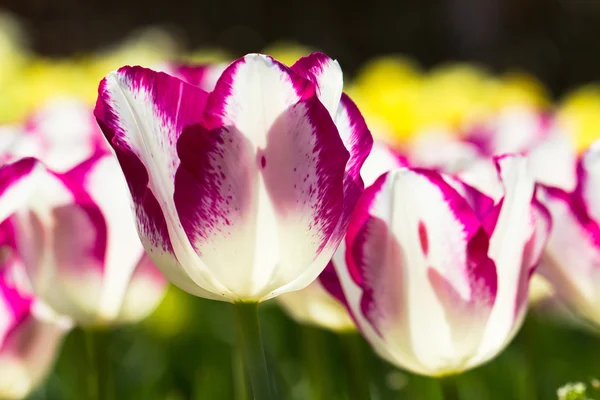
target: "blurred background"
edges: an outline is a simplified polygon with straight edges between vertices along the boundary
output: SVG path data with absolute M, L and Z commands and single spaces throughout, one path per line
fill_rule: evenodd
M 595 85 L 600 76 L 600 0 L 428 0 L 370 1 L 306 0 L 299 2 L 231 0 L 212 1 L 86 0 L 3 0 L 0 4 L 0 124 L 17 123 L 55 95 L 77 96 L 93 105 L 98 81 L 111 70 L 128 63 L 152 66 L 168 60 L 205 61 L 226 61 L 249 52 L 268 52 L 289 63 L 310 50 L 320 50 L 341 61 L 350 91 L 375 127 L 382 119 L 398 143 L 429 122 L 459 124 L 474 104 L 495 107 L 510 100 L 545 108 L 567 109 L 580 120 L 582 129 L 596 137 L 600 123 L 600 92 Z M 103 332 L 116 399 L 234 399 L 241 367 L 232 347 L 236 339 L 229 305 L 193 298 L 172 287 L 164 302 L 150 318 L 139 325 Z M 367 399 L 358 384 L 369 387 L 372 399 L 438 399 L 441 394 L 433 381 L 398 370 L 377 358 L 357 333 L 337 334 L 295 323 L 272 301 L 261 309 L 269 359 L 287 399 Z M 600 341 L 594 332 L 546 310 L 543 302 L 530 315 L 513 344 L 493 362 L 444 383 L 455 400 L 556 399 L 556 389 L 569 381 L 585 381 L 593 398 L 599 397 Z M 85 336 L 78 328 L 68 336 L 54 372 L 31 399 L 77 399 L 86 380 Z M 424 99 L 432 108 L 413 105 L 414 86 L 423 73 L 433 82 Z M 393 101 L 381 96 L 397 87 Z M 310 382 L 317 380 L 321 393 L 314 393 Z M 455 100 L 468 98 L 462 109 Z M 367 378 L 361 370 L 373 371 Z M 419 97 L 425 88 L 419 83 Z
M 257 51 L 280 41 L 294 41 L 323 51 L 340 60 L 345 71 L 353 75 L 366 60 L 378 55 L 400 53 L 411 57 L 427 68 L 449 61 L 466 61 L 479 63 L 495 71 L 519 69 L 529 72 L 541 80 L 557 96 L 576 86 L 597 79 L 600 69 L 600 2 L 593 0 L 405 0 L 392 2 L 380 0 L 364 2 L 306 0 L 301 2 L 227 0 L 223 1 L 198 1 L 176 0 L 165 2 L 138 0 L 92 0 L 88 1 L 70 0 L 3 0 L 2 7 L 17 16 L 23 24 L 32 50 L 44 56 L 65 57 L 97 51 L 115 43 L 139 29 L 156 25 L 171 33 L 179 45 L 188 50 L 207 48 L 221 49 L 235 56 Z

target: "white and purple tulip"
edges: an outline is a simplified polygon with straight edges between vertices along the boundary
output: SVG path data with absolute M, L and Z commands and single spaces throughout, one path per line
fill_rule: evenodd
M 496 181 L 503 189 L 497 197 L 491 197 L 455 178 L 430 170 L 406 168 L 396 169 L 382 176 L 364 192 L 353 216 L 347 233 L 345 257 L 333 258 L 340 285 L 327 287 L 344 302 L 361 332 L 380 355 L 396 365 L 420 374 L 438 376 L 456 373 L 472 368 L 491 359 L 505 347 L 520 327 L 527 308 L 528 282 L 540 256 L 551 223 L 546 211 L 534 198 L 534 183 L 527 168 L 527 160 L 519 156 L 508 156 L 497 159 Z
M 45 377 L 51 369 L 63 339 L 71 327 L 71 321 L 65 318 L 56 316 L 33 297 L 21 292 L 10 282 L 6 279 L 4 271 L 0 270 L 0 399 L 21 399 L 27 396 Z
M 553 223 L 552 228 L 539 271 L 552 285 L 556 294 L 574 312 L 596 326 L 600 325 L 600 148 L 597 143 L 576 163 L 577 181 L 575 189 L 570 191 L 554 187 L 545 187 L 539 193 L 538 197 L 550 212 Z
M 325 267 L 343 237 L 353 209 L 363 189 L 359 171 L 371 148 L 372 138 L 359 111 L 343 90 L 342 72 L 337 62 L 322 54 L 313 54 L 299 60 L 290 68 L 267 56 L 252 53 L 231 63 L 217 80 L 214 90 L 209 93 L 178 78 L 139 67 L 123 67 L 101 81 L 95 114 L 104 133 L 115 152 L 127 179 L 135 207 L 140 237 L 149 255 L 172 282 L 187 292 L 202 297 L 232 302 L 257 302 L 306 287 Z
M 331 286 L 336 284 L 335 272 L 331 262 L 315 281 L 302 290 L 282 294 L 277 299 L 287 313 L 298 322 L 317 326 L 334 331 L 341 332 L 355 330 L 355 326 L 345 306 L 337 297 L 332 295 L 328 290 L 334 290 Z M 375 142 L 371 152 L 361 168 L 361 176 L 366 185 L 370 185 L 381 175 L 393 169 L 407 166 L 406 161 L 398 154 L 385 144 L 380 142 Z M 343 240 L 335 253 L 334 258 L 344 257 L 345 247 Z
M 20 399 L 26 396 L 43 378 L 51 366 L 62 337 L 71 325 L 68 321 L 51 318 L 51 313 L 44 312 L 43 305 L 37 303 L 34 298 L 18 291 L 13 282 L 13 277 L 9 277 L 10 270 L 6 258 L 11 256 L 3 254 L 0 270 L 0 399 Z M 41 164 L 30 157 L 0 166 L 0 221 L 4 221 L 27 202 L 42 172 Z M 3 222 L 2 237 L 4 243 L 4 227 Z
M 47 167 L 40 175 L 34 192 L 23 210 L 19 211 L 11 221 L 14 227 L 15 252 L 26 273 L 31 292 L 59 314 L 68 316 L 80 325 L 101 325 L 134 322 L 148 315 L 158 304 L 164 295 L 167 281 L 146 255 L 136 232 L 134 218 L 127 196 L 127 186 L 117 162 L 109 151 L 89 109 L 69 103 L 51 105 L 35 116 L 20 139 L 16 140 L 6 151 L 13 157 L 26 155 L 35 156 Z

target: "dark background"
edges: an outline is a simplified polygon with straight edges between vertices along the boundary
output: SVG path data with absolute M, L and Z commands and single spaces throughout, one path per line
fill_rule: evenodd
M 258 51 L 275 41 L 292 40 L 320 49 L 339 59 L 347 72 L 352 73 L 366 60 L 376 55 L 390 53 L 402 53 L 413 57 L 426 67 L 449 61 L 476 61 L 495 71 L 518 68 L 530 72 L 546 83 L 556 96 L 571 88 L 600 78 L 600 0 L 398 0 L 394 2 L 379 0 L 309 0 L 297 1 L 253 0 L 188 1 L 178 0 L 0 0 L 0 7 L 11 11 L 21 18 L 30 34 L 33 48 L 44 55 L 65 56 L 95 50 L 117 41 L 137 28 L 155 24 L 170 29 L 188 50 L 203 47 L 221 47 L 236 55 Z

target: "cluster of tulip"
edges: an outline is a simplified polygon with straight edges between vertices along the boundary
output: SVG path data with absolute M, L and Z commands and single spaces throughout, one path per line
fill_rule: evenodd
M 127 65 L 107 75 L 99 84 L 94 110 L 81 99 L 56 98 L 39 106 L 20 124 L 3 127 L 0 136 L 0 239 L 0 398 L 23 399 L 48 373 L 65 334 L 75 325 L 88 328 L 107 327 L 136 322 L 150 314 L 162 300 L 168 281 L 194 296 L 233 303 L 246 372 L 255 399 L 279 399 L 267 367 L 257 315 L 258 303 L 274 298 L 296 321 L 336 331 L 359 331 L 378 355 L 392 364 L 418 374 L 437 377 L 461 373 L 491 360 L 509 344 L 524 322 L 531 278 L 537 273 L 550 283 L 557 299 L 586 324 L 600 326 L 600 186 L 600 147 L 594 144 L 600 100 L 592 88 L 577 92 L 552 111 L 541 89 L 527 77 L 492 78 L 463 66 L 425 74 L 399 59 L 382 59 L 364 70 L 346 92 L 339 62 L 319 52 L 286 65 L 269 56 L 251 54 L 231 62 L 196 65 L 156 62 L 153 69 Z

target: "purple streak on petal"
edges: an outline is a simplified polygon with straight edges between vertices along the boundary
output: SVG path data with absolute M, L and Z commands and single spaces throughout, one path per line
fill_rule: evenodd
M 467 274 L 472 295 L 472 301 L 484 306 L 492 307 L 495 301 L 497 292 L 497 273 L 494 261 L 488 257 L 489 237 L 483 228 L 480 228 L 468 243 L 467 250 Z
M 14 329 L 18 327 L 30 314 L 33 302 L 33 298 L 21 294 L 0 275 L 0 302 L 7 304 L 9 313 L 10 313 L 8 323 L 4 329 L 0 331 L 0 351 L 2 350 L 6 339 Z M 4 327 L 3 323 L 0 327 Z
M 420 245 L 423 253 L 426 257 L 428 254 L 429 248 L 429 244 L 427 230 L 423 222 L 424 221 L 419 221 L 418 228 L 418 233 Z
M 55 222 L 52 234 L 54 238 L 52 255 L 54 254 L 56 265 L 61 274 L 73 276 L 87 273 L 87 269 L 96 269 L 104 271 L 107 248 L 107 229 L 106 222 L 102 213 L 98 206 L 92 203 L 84 204 L 80 203 L 61 206 L 52 210 L 53 218 Z
M 208 97 L 205 110 L 205 115 L 203 124 L 209 131 L 228 124 L 224 119 L 226 111 L 225 109 L 229 99 L 233 93 L 233 88 L 236 84 L 238 78 L 236 73 L 238 68 L 247 61 L 245 57 L 233 61 L 223 72 L 214 89 Z M 309 81 L 297 75 L 286 66 L 271 58 L 266 56 L 278 68 L 283 72 L 295 88 L 296 92 L 301 100 L 305 100 L 315 95 L 315 86 Z
M 333 61 L 330 57 L 325 54 L 319 52 L 315 52 L 307 56 L 298 59 L 290 68 L 293 72 L 302 77 L 311 81 L 314 85 L 318 87 L 318 81 L 317 77 L 323 70 L 325 65 Z
M 503 198 L 483 217 L 482 224 L 483 228 L 490 238 L 491 237 L 495 229 L 504 202 L 504 198 Z
M 99 85 L 99 94 L 94 113 L 103 132 L 115 152 L 125 176 L 135 205 L 139 231 L 155 246 L 172 253 L 172 248 L 167 229 L 165 217 L 154 193 L 148 188 L 149 178 L 146 167 L 137 156 L 135 151 L 144 153 L 145 149 L 131 149 L 126 138 L 130 132 L 124 132 L 119 120 L 117 111 L 113 109 L 113 105 L 105 78 Z M 142 89 L 149 94 L 153 106 L 163 120 L 168 122 L 173 127 L 166 138 L 159 138 L 175 148 L 178 139 L 185 127 L 199 123 L 202 117 L 208 94 L 202 90 L 163 73 L 159 73 L 139 67 L 123 67 L 118 72 L 119 76 L 125 76 L 132 89 Z M 166 168 L 171 166 L 162 166 Z
M 211 66 L 210 64 L 193 65 L 181 64 L 177 64 L 173 66 L 173 76 L 174 76 L 192 85 L 199 87 L 204 90 L 203 82 L 206 77 L 207 73 Z
M 249 168 L 254 159 L 254 152 L 248 140 L 233 127 L 207 130 L 202 125 L 194 125 L 185 129 L 179 140 L 177 148 L 181 164 L 176 173 L 174 200 L 182 226 L 197 251 L 214 234 L 226 236 L 231 234 L 227 230 L 232 229 L 236 222 L 246 216 L 254 204 L 256 183 L 258 176 L 256 168 Z
M 427 270 L 429 281 L 443 308 L 451 330 L 453 341 L 458 348 L 474 348 L 481 342 L 485 329 L 486 324 L 496 300 L 497 290 L 497 271 L 494 263 L 487 255 L 489 243 L 488 236 L 481 227 L 467 244 L 467 264 L 466 274 L 470 290 L 470 297 L 464 298 L 456 289 L 454 283 L 431 267 Z
M 537 267 L 540 261 L 552 228 L 552 221 L 550 212 L 534 195 L 532 203 L 532 217 L 535 229 L 530 238 L 525 245 L 523 249 L 521 271 L 515 304 L 515 310 L 514 312 L 516 317 L 522 313 L 527 308 L 529 289 L 529 282 Z
M 38 164 L 37 160 L 33 158 L 23 158 L 12 163 L 4 165 L 0 167 L 0 196 L 12 186 L 31 173 Z
M 485 221 L 490 213 L 494 211 L 494 200 L 488 196 L 471 186 L 463 182 L 460 182 L 465 193 L 466 199 L 471 206 L 480 221 Z
M 361 236 L 361 232 L 371 217 L 370 212 L 371 208 L 376 197 L 386 181 L 387 172 L 378 178 L 370 187 L 366 188 L 357 203 L 349 224 L 345 238 L 346 244 L 346 252 L 345 256 L 346 264 L 350 275 L 357 285 L 362 286 L 364 283 L 364 277 L 360 268 L 355 262 L 355 259 L 361 259 L 362 243 L 358 242 L 359 236 Z
M 317 97 L 313 96 L 292 106 L 277 119 L 268 133 L 265 152 L 268 162 L 273 168 L 268 167 L 262 171 L 264 181 L 276 211 L 280 215 L 296 212 L 311 207 L 312 220 L 308 225 L 308 229 L 318 229 L 322 240 L 317 251 L 319 253 L 327 243 L 335 242 L 339 243 L 344 233 L 338 230 L 339 224 L 345 210 L 347 200 L 343 185 L 349 155 L 342 142 L 327 110 L 320 102 Z M 306 122 L 312 128 L 310 132 L 303 130 L 302 125 Z M 298 132 L 289 129 L 298 125 Z M 313 136 L 308 141 L 305 135 Z
M 361 286 L 363 291 L 360 303 L 361 312 L 381 337 L 384 328 L 381 323 L 391 318 L 397 322 L 405 318 L 407 314 L 404 287 L 405 271 L 407 267 L 404 263 L 404 251 L 392 233 L 387 222 L 379 218 L 370 216 L 356 237 L 353 253 L 353 263 L 360 272 L 363 279 Z
M 594 220 L 589 214 L 584 200 L 582 195 L 581 180 L 580 180 L 577 187 L 574 192 L 570 193 L 558 188 L 552 187 L 545 187 L 547 194 L 564 202 L 572 213 L 581 227 L 586 233 L 595 246 L 600 247 L 600 227 L 599 222 Z
M 438 187 L 448 205 L 448 206 L 464 228 L 466 234 L 465 238 L 468 242 L 473 237 L 480 227 L 480 222 L 476 213 L 467 200 L 463 197 L 449 184 L 445 180 L 437 171 L 417 168 L 412 170 L 427 178 L 432 183 Z
M 373 146 L 373 138 L 369 130 L 363 117 L 354 102 L 343 92 L 340 103 L 340 112 L 345 112 L 350 123 L 350 128 L 349 137 L 343 138 L 346 148 L 350 155 L 346 168 L 344 179 L 344 211 L 339 232 L 342 236 L 346 230 L 355 207 L 364 189 L 364 184 L 361 176 L 360 171 Z
M 344 294 L 343 289 L 340 282 L 336 272 L 332 261 L 330 261 L 322 273 L 318 277 L 319 281 L 324 288 L 335 298 L 347 307 L 347 301 Z

